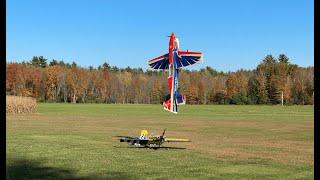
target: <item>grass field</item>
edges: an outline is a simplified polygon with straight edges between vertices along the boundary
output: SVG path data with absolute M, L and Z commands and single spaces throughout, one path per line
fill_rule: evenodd
M 6 125 L 7 133 L 6 141 L 7 179 L 136 179 L 298 179 L 313 179 L 314 147 L 313 106 L 255 106 L 191 105 L 181 106 L 179 114 L 175 115 L 164 111 L 161 105 L 116 105 L 94 104 L 39 104 L 37 113 L 21 115 L 7 115 Z M 182 147 L 187 149 L 168 149 L 164 148 L 156 150 L 137 148 L 131 148 L 124 144 L 119 143 L 115 136 L 119 135 L 138 136 L 141 129 L 160 134 L 167 127 L 166 137 L 189 138 L 192 143 L 168 143 L 163 146 Z

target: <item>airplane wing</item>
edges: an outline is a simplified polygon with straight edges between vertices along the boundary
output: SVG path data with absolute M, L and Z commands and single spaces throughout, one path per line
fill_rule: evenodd
M 186 67 L 187 66 L 192 65 L 201 61 L 202 59 L 202 53 L 200 52 L 183 51 L 178 51 L 178 56 L 180 57 L 178 61 L 178 68 L 182 67 Z
M 135 137 L 125 136 L 115 136 L 113 137 L 124 138 L 132 138 L 133 139 Z
M 190 140 L 186 139 L 182 139 L 170 138 L 165 138 L 165 142 L 192 142 Z
M 155 58 L 148 61 L 148 63 L 150 67 L 151 68 L 156 70 L 161 69 L 168 69 L 169 67 L 169 56 L 168 54 L 168 53 L 161 56 Z
M 149 141 L 150 140 L 136 138 L 132 138 L 122 137 L 124 138 L 120 138 L 120 142 L 126 142 L 133 145 L 133 144 L 137 143 L 142 145 L 146 145 Z

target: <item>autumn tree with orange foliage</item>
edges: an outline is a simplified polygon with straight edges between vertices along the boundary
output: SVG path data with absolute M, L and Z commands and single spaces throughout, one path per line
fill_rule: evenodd
M 97 68 L 92 67 L 86 68 L 81 67 L 74 63 L 70 64 L 57 60 L 47 63 L 45 58 L 35 56 L 29 62 L 17 63 L 7 63 L 6 68 L 6 93 L 10 95 L 35 97 L 38 101 L 47 102 L 60 102 L 83 103 L 89 102 L 102 103 L 114 103 L 155 104 L 162 103 L 165 96 L 169 94 L 167 80 L 168 73 L 165 71 L 144 71 L 140 68 L 120 68 L 104 63 Z M 187 104 L 279 104 L 281 101 L 281 95 L 283 92 L 284 104 L 313 104 L 314 84 L 314 67 L 301 67 L 290 63 L 289 58 L 281 53 L 278 58 L 268 55 L 262 59 L 261 63 L 253 70 L 239 70 L 235 72 L 219 72 L 210 67 L 206 67 L 197 71 L 192 71 L 185 69 L 180 69 L 179 90 L 182 95 L 186 95 Z

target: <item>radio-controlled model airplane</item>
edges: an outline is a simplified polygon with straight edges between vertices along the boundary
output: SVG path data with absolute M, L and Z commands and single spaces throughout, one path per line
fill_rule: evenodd
M 152 135 L 148 136 L 148 131 L 146 130 L 141 130 L 140 136 L 138 137 L 121 136 L 117 136 L 117 137 L 121 137 L 120 140 L 120 142 L 126 142 L 130 145 L 132 145 L 136 147 L 142 147 L 155 148 L 155 149 L 160 147 L 164 142 L 191 142 L 190 140 L 186 139 L 167 138 L 164 134 L 165 134 L 166 129 L 165 128 L 162 134 L 163 135 Z
M 173 32 L 170 36 L 169 45 L 169 52 L 163 55 L 153 59 L 149 60 L 148 63 L 151 69 L 158 70 L 169 70 L 168 85 L 170 95 L 165 96 L 167 97 L 163 103 L 164 109 L 173 113 L 178 113 L 178 105 L 185 104 L 186 98 L 181 96 L 178 91 L 178 86 L 179 70 L 183 67 L 189 66 L 199 62 L 202 60 L 202 52 L 181 51 L 179 48 L 179 41 Z

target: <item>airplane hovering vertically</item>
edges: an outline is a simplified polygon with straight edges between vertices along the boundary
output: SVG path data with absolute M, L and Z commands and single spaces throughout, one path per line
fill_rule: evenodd
M 178 86 L 179 70 L 184 67 L 194 64 L 202 60 L 202 53 L 200 52 L 183 51 L 179 50 L 179 41 L 173 32 L 170 36 L 169 45 L 169 52 L 163 55 L 148 61 L 149 66 L 153 69 L 158 70 L 164 70 L 169 69 L 168 86 L 170 94 L 166 96 L 165 100 L 163 104 L 165 110 L 175 113 L 177 113 L 178 109 L 178 105 L 185 104 L 185 96 L 183 97 L 179 94 L 178 90 Z

